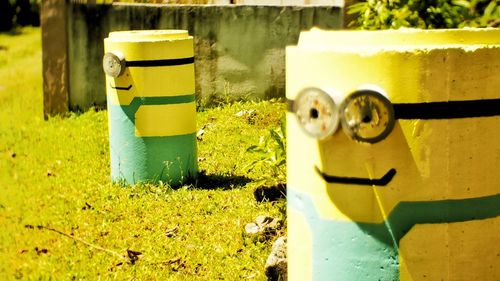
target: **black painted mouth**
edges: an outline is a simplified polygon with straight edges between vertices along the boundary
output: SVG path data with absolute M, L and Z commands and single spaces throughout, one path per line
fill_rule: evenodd
M 123 90 L 127 91 L 131 89 L 132 87 L 132 85 L 130 85 L 127 87 L 119 87 L 115 86 L 115 87 L 110 84 L 110 87 L 113 89 L 119 90 Z
M 380 186 L 384 186 L 388 184 L 396 174 L 396 169 L 392 168 L 382 177 L 378 179 L 359 178 L 355 177 L 341 177 L 329 175 L 322 172 L 319 168 L 315 166 L 315 170 L 326 182 L 331 183 L 338 183 L 358 185 L 367 185 L 374 186 L 372 185 Z

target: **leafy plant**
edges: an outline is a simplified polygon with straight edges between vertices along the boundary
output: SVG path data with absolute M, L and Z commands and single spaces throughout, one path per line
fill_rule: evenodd
M 373 30 L 376 29 L 395 29 L 403 27 L 430 28 L 459 28 L 467 26 L 476 27 L 496 27 L 500 26 L 500 4 L 498 0 L 433 0 L 420 1 L 416 0 L 369 0 L 356 3 L 348 7 L 348 14 L 358 16 L 348 25 L 356 28 Z
M 265 136 L 261 136 L 257 145 L 253 145 L 247 148 L 247 152 L 258 154 L 258 159 L 250 163 L 247 167 L 248 170 L 259 168 L 268 170 L 271 173 L 264 173 L 267 175 L 258 182 L 264 182 L 276 184 L 283 183 L 286 181 L 286 128 L 284 120 L 282 120 L 278 128 L 269 130 L 269 134 Z
M 481 27 L 487 26 L 488 27 L 500 27 L 500 1 L 496 0 L 491 1 L 456 1 L 463 5 L 471 11 L 479 11 L 479 15 L 469 20 L 467 20 L 460 26 Z

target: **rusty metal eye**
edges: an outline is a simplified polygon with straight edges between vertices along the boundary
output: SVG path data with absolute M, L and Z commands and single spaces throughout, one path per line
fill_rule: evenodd
M 390 101 L 379 92 L 371 90 L 360 90 L 351 94 L 344 100 L 340 106 L 340 120 L 343 129 L 348 136 L 357 141 L 371 143 L 375 143 L 386 138 L 393 128 L 395 123 L 394 110 Z
M 333 134 L 338 129 L 339 119 L 338 108 L 330 95 L 324 91 L 318 88 L 305 88 L 296 97 L 293 110 L 301 127 L 305 133 L 319 140 L 324 139 Z
M 118 52 L 108 52 L 104 55 L 103 60 L 103 68 L 105 73 L 109 76 L 114 78 L 118 77 L 124 73 L 125 71 L 126 63 L 123 54 L 122 54 Z

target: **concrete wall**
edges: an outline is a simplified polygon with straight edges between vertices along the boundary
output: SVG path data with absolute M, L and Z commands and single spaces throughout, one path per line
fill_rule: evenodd
M 236 99 L 284 97 L 285 91 L 285 46 L 296 44 L 300 31 L 309 29 L 314 26 L 329 29 L 338 29 L 342 27 L 342 8 L 331 6 L 255 6 L 233 5 L 133 5 L 129 4 L 99 5 L 70 4 L 67 11 L 68 23 L 69 89 L 69 109 L 74 110 L 85 109 L 93 105 L 103 106 L 105 102 L 104 76 L 101 65 L 103 53 L 103 40 L 110 31 L 141 29 L 187 29 L 195 39 L 196 94 L 199 99 L 209 102 L 224 96 Z

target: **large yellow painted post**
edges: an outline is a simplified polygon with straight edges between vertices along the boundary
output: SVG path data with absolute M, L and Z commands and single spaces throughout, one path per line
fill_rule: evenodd
M 104 41 L 105 51 L 103 66 L 106 75 L 111 161 L 111 176 L 114 181 L 124 181 L 130 184 L 141 182 L 155 182 L 162 181 L 176 186 L 197 175 L 195 81 L 194 73 L 193 38 L 184 30 L 147 30 L 145 31 L 133 31 L 111 32 Z
M 461 30 L 335 31 L 312 30 L 301 34 L 298 46 L 287 48 L 288 150 L 288 236 L 289 280 L 483 280 L 500 281 L 500 29 L 467 29 Z

